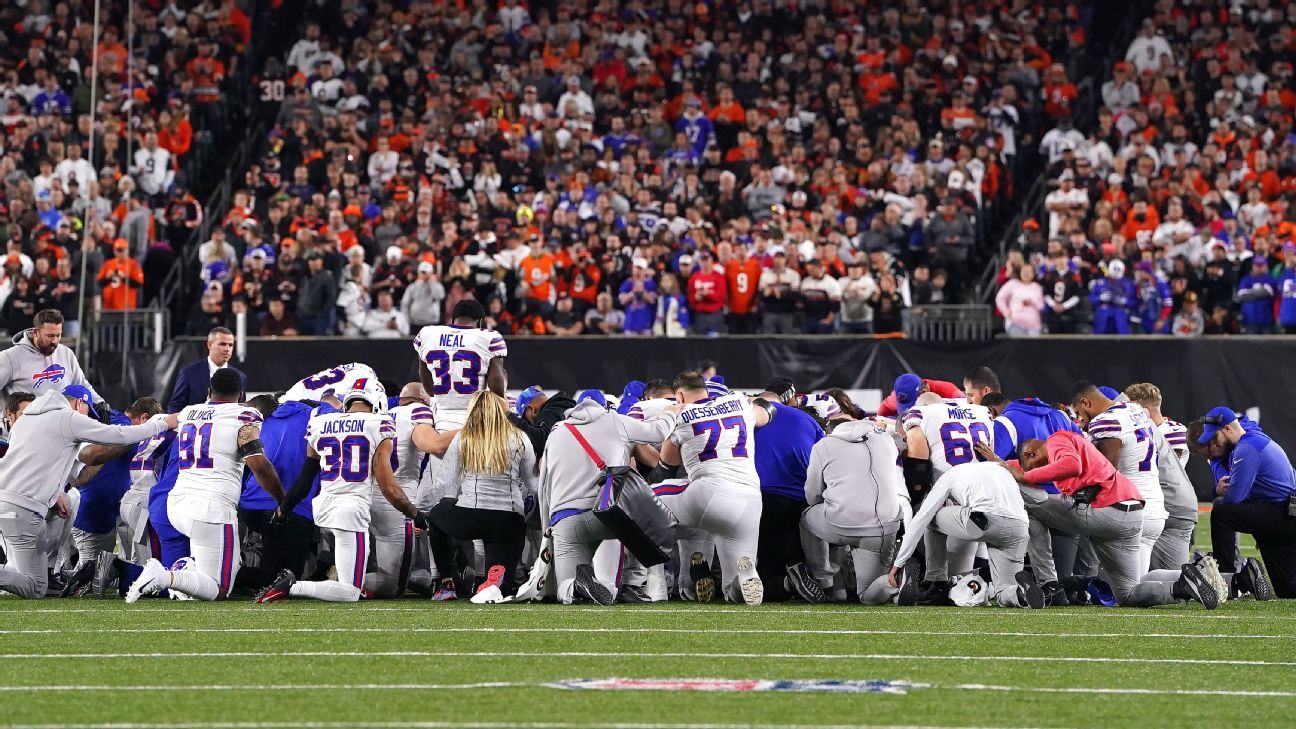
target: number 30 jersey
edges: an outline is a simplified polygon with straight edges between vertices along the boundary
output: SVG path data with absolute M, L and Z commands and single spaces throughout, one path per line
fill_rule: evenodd
M 300 401 L 310 400 L 318 402 L 323 395 L 344 393 L 354 389 L 363 389 L 367 381 L 378 382 L 379 378 L 373 368 L 365 364 L 357 363 L 347 363 L 334 368 L 324 370 L 301 380 L 290 388 L 283 396 L 282 401 Z
M 979 405 L 973 405 L 961 400 L 947 400 L 942 402 L 916 406 L 909 409 L 901 419 L 902 428 L 906 433 L 913 428 L 920 428 L 929 447 L 934 481 L 954 466 L 985 460 L 975 452 L 975 445 L 984 444 L 993 448 L 993 415 L 989 409 Z
M 670 437 L 673 442 L 680 447 L 683 462 L 691 482 L 703 480 L 749 487 L 754 491 L 759 491 L 759 479 L 753 458 L 755 425 L 750 402 L 741 395 L 732 393 L 699 401 L 685 406 Z
M 189 504 L 193 518 L 214 523 L 232 523 L 237 521 L 237 508 L 242 490 L 243 462 L 237 453 L 239 430 L 248 425 L 259 427 L 263 419 L 259 411 L 239 403 L 207 403 L 185 407 L 178 415 L 179 423 L 176 436 L 178 475 L 170 498 L 187 497 L 202 497 L 194 500 L 202 505 Z
M 308 420 L 306 441 L 320 458 L 320 489 L 312 504 L 316 526 L 352 531 L 368 531 L 370 519 L 371 493 L 377 488 L 372 469 L 375 453 L 382 442 L 396 437 L 395 424 L 388 415 L 379 413 L 353 412 L 318 414 Z
M 507 357 L 507 348 L 504 338 L 498 332 L 457 325 L 430 325 L 423 328 L 414 340 L 414 349 L 431 374 L 432 386 L 428 393 L 435 399 L 438 431 L 454 430 L 462 427 L 472 395 L 485 388 L 486 376 L 492 359 Z

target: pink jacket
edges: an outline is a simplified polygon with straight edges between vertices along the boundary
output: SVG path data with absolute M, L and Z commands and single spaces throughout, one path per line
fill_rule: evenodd
M 1000 289 L 995 299 L 996 307 L 1006 321 L 1020 328 L 1032 331 L 1039 331 L 1042 327 L 1041 316 L 1044 305 L 1044 296 L 1042 287 L 1036 282 L 1026 283 L 1014 278 L 1006 282 Z

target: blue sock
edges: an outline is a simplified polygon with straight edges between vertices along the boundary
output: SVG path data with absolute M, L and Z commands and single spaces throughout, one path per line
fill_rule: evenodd
M 140 575 L 143 569 L 142 566 L 127 562 L 122 561 L 122 573 L 119 582 L 119 593 L 123 598 L 126 594 L 129 587 Z

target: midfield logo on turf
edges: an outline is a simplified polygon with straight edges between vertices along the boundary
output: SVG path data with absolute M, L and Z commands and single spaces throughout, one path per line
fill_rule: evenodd
M 928 688 L 927 684 L 875 679 L 865 680 L 784 680 L 684 678 L 656 679 L 607 678 L 603 679 L 572 679 L 544 684 L 554 688 L 589 690 L 650 690 L 728 692 L 792 692 L 815 693 L 871 693 L 904 694 L 910 689 Z

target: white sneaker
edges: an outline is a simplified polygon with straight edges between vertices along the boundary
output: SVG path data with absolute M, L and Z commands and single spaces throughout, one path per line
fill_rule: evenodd
M 128 604 L 133 604 L 144 594 L 155 594 L 169 586 L 169 573 L 158 559 L 150 558 L 144 566 L 141 574 L 128 589 L 125 599 Z
M 750 606 L 759 606 L 763 600 L 763 583 L 758 575 L 752 559 L 745 555 L 737 558 L 737 566 L 740 583 L 740 587 L 745 603 Z
M 503 602 L 504 597 L 500 588 L 496 585 L 489 585 L 479 591 L 470 598 L 470 602 L 476 604 L 491 604 Z
M 1207 554 L 1201 560 L 1199 565 L 1207 579 L 1216 593 L 1219 603 L 1222 604 L 1227 601 L 1229 592 L 1229 585 L 1223 578 L 1219 569 L 1217 562 L 1211 554 Z

